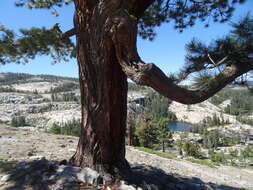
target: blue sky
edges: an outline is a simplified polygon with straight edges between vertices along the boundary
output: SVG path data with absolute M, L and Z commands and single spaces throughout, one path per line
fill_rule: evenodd
M 209 44 L 214 39 L 221 37 L 227 34 L 231 28 L 229 24 L 210 24 L 210 27 L 204 28 L 202 23 L 198 23 L 192 28 L 186 29 L 182 34 L 174 30 L 172 24 L 165 24 L 156 29 L 158 35 L 153 42 L 140 39 L 138 39 L 138 50 L 140 55 L 145 62 L 151 62 L 157 65 L 166 73 L 177 72 L 184 64 L 185 48 L 185 44 L 195 37 Z M 51 27 L 56 23 L 60 23 L 61 29 L 65 31 L 72 28 L 73 5 L 57 10 L 61 13 L 59 17 L 55 17 L 51 15 L 50 11 L 46 10 L 29 10 L 25 8 L 18 8 L 14 7 L 15 0 L 0 0 L 0 23 L 8 28 L 16 30 L 20 28 L 40 27 L 42 26 Z M 78 77 L 78 71 L 75 59 L 70 61 L 70 62 L 51 65 L 51 59 L 44 56 L 36 57 L 38 58 L 25 65 L 20 64 L 20 65 L 12 63 L 4 65 L 0 65 L 0 72 L 13 72 L 37 74 L 49 74 L 63 76 Z M 235 22 L 251 11 L 253 4 L 253 0 L 248 0 L 245 4 L 238 6 L 232 19 Z

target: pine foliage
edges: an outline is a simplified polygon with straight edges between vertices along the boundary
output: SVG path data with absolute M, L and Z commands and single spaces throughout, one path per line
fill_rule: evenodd
M 75 48 L 73 44 L 70 39 L 66 38 L 62 38 L 62 33 L 59 28 L 58 23 L 50 29 L 42 28 L 36 28 L 34 27 L 29 30 L 25 29 L 20 29 L 19 34 L 18 34 L 11 30 L 7 29 L 3 26 L 0 26 L 0 62 L 2 64 L 15 62 L 18 63 L 28 63 L 29 59 L 34 59 L 38 55 L 50 55 L 53 59 L 55 63 L 60 62 L 62 60 L 67 61 L 69 57 L 75 57 Z
M 187 78 L 190 74 L 195 73 L 195 86 L 201 86 L 210 82 L 213 77 L 224 72 L 230 72 L 232 64 L 239 65 L 244 65 L 253 64 L 253 25 L 253 17 L 248 15 L 239 22 L 232 25 L 233 29 L 228 35 L 222 38 L 218 39 L 214 41 L 209 45 L 204 44 L 195 38 L 190 42 L 186 46 L 187 54 L 185 59 L 186 63 L 185 67 L 181 71 L 181 72 L 178 76 L 183 80 Z
M 74 1 L 70 0 L 17 0 L 15 3 L 16 6 L 19 7 L 24 7 L 24 6 L 30 9 L 50 9 L 56 7 L 61 7 L 69 4 Z
M 194 25 L 198 19 L 203 22 L 207 28 L 211 19 L 214 22 L 224 22 L 228 21 L 232 14 L 235 8 L 235 4 L 242 3 L 246 0 L 204 0 L 200 1 L 192 0 L 186 1 L 188 0 L 157 0 L 148 8 L 145 15 L 140 19 L 139 24 L 139 33 L 144 39 L 148 39 L 152 40 L 155 36 L 155 32 L 154 28 L 159 26 L 163 23 L 174 22 L 174 27 L 181 32 L 186 28 Z

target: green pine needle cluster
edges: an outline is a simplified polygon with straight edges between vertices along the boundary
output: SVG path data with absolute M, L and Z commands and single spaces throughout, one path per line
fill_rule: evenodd
M 192 0 L 155 0 L 151 5 L 146 11 L 144 15 L 138 20 L 139 26 L 139 34 L 142 38 L 152 40 L 156 37 L 155 28 L 159 26 L 163 23 L 173 22 L 175 28 L 182 32 L 185 28 L 193 26 L 197 20 L 204 22 L 205 26 L 208 28 L 210 21 L 217 22 L 225 22 L 229 20 L 235 8 L 236 4 L 244 2 L 246 0 L 204 0 L 200 1 Z M 74 0 L 16 0 L 15 5 L 18 7 L 26 7 L 30 9 L 53 9 L 52 14 L 58 17 L 59 13 L 55 8 L 59 8 L 65 5 L 69 5 Z
M 185 59 L 186 63 L 184 67 L 178 75 L 176 80 L 183 80 L 187 78 L 190 74 L 195 74 L 194 81 L 195 81 L 194 85 L 199 87 L 206 83 L 210 83 L 212 86 L 212 80 L 214 76 L 219 76 L 222 81 L 222 73 L 231 72 L 231 65 L 252 65 L 253 63 L 253 17 L 248 15 L 239 22 L 233 24 L 233 30 L 226 36 L 222 38 L 218 39 L 214 41 L 209 45 L 204 44 L 195 38 L 190 42 L 186 46 L 187 54 Z
M 145 14 L 139 21 L 139 33 L 144 39 L 148 39 L 153 40 L 155 36 L 155 32 L 154 28 L 159 26 L 163 23 L 174 22 L 174 27 L 181 32 L 186 28 L 193 26 L 196 22 L 198 20 L 202 21 L 207 28 L 211 21 L 216 22 L 220 22 L 222 23 L 228 21 L 231 17 L 237 3 L 244 3 L 245 0 L 204 0 L 200 1 L 190 0 L 157 0 L 149 7 Z
M 58 23 L 50 29 L 42 28 L 36 28 L 34 27 L 28 30 L 26 29 L 20 29 L 18 34 L 11 30 L 6 29 L 4 26 L 0 26 L 0 63 L 3 64 L 15 62 L 16 63 L 28 63 L 30 59 L 34 59 L 38 55 L 50 55 L 53 60 L 53 64 L 62 61 L 67 61 L 71 57 L 75 57 L 75 46 L 71 40 L 67 38 L 62 38 L 62 33 L 59 28 Z
M 16 6 L 19 7 L 24 7 L 24 6 L 30 9 L 49 9 L 55 6 L 58 7 L 62 7 L 63 5 L 67 5 L 71 3 L 73 1 L 71 0 L 17 0 L 15 3 Z

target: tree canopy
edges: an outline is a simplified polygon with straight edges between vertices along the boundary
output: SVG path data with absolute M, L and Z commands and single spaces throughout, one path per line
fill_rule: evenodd
M 144 1 L 142 0 L 134 2 L 132 6 L 138 6 L 142 5 L 141 9 L 145 10 L 145 14 L 137 15 L 134 12 L 129 14 L 137 16 L 139 27 L 138 26 L 139 32 L 138 30 L 139 35 L 145 39 L 147 38 L 151 40 L 154 38 L 155 34 L 154 27 L 160 26 L 163 23 L 174 22 L 175 28 L 181 31 L 186 28 L 193 26 L 198 19 L 205 22 L 205 26 L 209 26 L 210 18 L 215 22 L 226 22 L 231 17 L 237 3 L 242 3 L 246 0 L 206 0 L 201 1 L 193 0 L 150 0 Z M 52 14 L 57 16 L 58 14 L 56 8 L 64 7 L 65 5 L 69 5 L 73 0 L 17 0 L 15 5 L 19 7 L 26 7 L 30 9 L 53 9 Z M 132 2 L 128 3 L 132 5 Z M 138 10 L 134 10 L 137 12 Z
M 207 0 L 200 1 L 192 0 L 189 1 L 185 0 L 149 0 L 144 2 L 145 1 L 134 2 L 137 4 L 143 4 L 142 9 L 143 7 L 145 13 L 141 15 L 134 13 L 128 13 L 135 19 L 137 19 L 138 25 L 138 34 L 143 38 L 153 40 L 156 34 L 154 28 L 161 25 L 163 23 L 174 22 L 174 27 L 181 32 L 186 28 L 194 25 L 197 20 L 201 20 L 207 27 L 211 19 L 215 22 L 226 22 L 231 16 L 237 3 L 242 3 L 246 0 L 229 0 L 231 1 L 217 0 L 213 1 Z M 27 63 L 29 59 L 34 59 L 36 55 L 49 55 L 53 58 L 54 62 L 58 62 L 62 60 L 66 61 L 70 57 L 75 57 L 74 45 L 67 37 L 63 37 L 63 34 L 57 23 L 51 29 L 41 28 L 20 29 L 18 34 L 13 31 L 6 28 L 2 25 L 0 27 L 0 38 L 1 46 L 0 63 L 4 64 L 10 62 L 23 63 Z M 58 16 L 57 9 L 61 8 L 70 4 L 73 0 L 16 0 L 14 4 L 18 7 L 25 7 L 29 9 L 49 9 L 54 16 Z

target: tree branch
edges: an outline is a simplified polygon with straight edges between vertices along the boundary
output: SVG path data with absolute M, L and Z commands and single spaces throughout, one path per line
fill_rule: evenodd
M 176 85 L 172 79 L 167 77 L 156 65 L 152 64 L 145 64 L 140 58 L 137 51 L 136 44 L 137 28 L 136 23 L 133 19 L 129 18 L 129 15 L 124 12 L 121 12 L 117 15 L 115 15 L 115 20 L 117 20 L 111 30 L 112 36 L 112 40 L 114 43 L 117 58 L 121 66 L 124 73 L 137 84 L 144 85 L 151 87 L 162 95 L 172 100 L 185 104 L 193 104 L 201 102 L 207 99 L 212 96 L 227 85 L 233 81 L 239 76 L 253 69 L 253 66 L 250 64 L 232 64 L 226 67 L 216 76 L 212 79 L 208 80 L 206 84 L 195 90 L 191 89 L 185 89 L 178 85 Z M 225 58 L 218 63 L 223 63 Z
M 74 28 L 71 29 L 62 34 L 62 38 L 65 39 L 63 38 L 68 38 L 77 34 L 76 31 L 76 29 Z
M 221 73 L 209 81 L 203 86 L 196 90 L 186 89 L 178 85 L 174 84 L 173 80 L 167 77 L 156 65 L 152 64 L 145 64 L 142 62 L 135 63 L 140 66 L 138 71 L 134 71 L 130 66 L 129 68 L 127 61 L 121 60 L 121 65 L 123 70 L 128 77 L 138 84 L 147 86 L 151 87 L 158 92 L 164 96 L 172 100 L 185 104 L 193 104 L 201 102 L 207 99 L 212 96 L 227 85 L 233 81 L 238 77 L 243 74 L 251 70 L 252 69 L 242 67 L 238 65 L 233 65 L 224 69 Z
M 211 69 L 218 68 L 219 72 L 221 72 L 220 68 L 218 67 L 223 64 L 224 64 L 224 63 L 228 58 L 228 56 L 226 56 L 217 63 L 216 64 L 212 58 L 211 57 L 209 53 L 208 56 L 208 57 L 211 62 L 213 65 L 214 66 L 210 66 L 206 68 Z
M 154 2 L 156 1 L 154 0 L 136 0 L 130 9 L 131 13 L 137 18 L 139 19 L 139 18 L 143 16 L 147 8 Z

